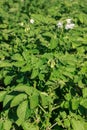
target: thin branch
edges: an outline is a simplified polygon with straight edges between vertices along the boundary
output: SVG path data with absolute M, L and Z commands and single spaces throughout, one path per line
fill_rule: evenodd
M 40 105 L 38 105 L 45 114 L 46 112 L 42 106 Z
M 57 122 L 53 124 L 49 129 L 51 129 L 58 124 Z
M 53 108 L 52 111 L 60 107 L 61 106 L 57 106 Z

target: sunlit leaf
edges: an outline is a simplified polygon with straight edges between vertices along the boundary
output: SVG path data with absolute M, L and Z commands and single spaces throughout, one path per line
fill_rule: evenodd
M 85 130 L 83 122 L 79 121 L 76 121 L 74 118 L 73 120 L 72 118 L 71 123 L 73 130 Z
M 25 94 L 20 94 L 16 96 L 15 96 L 11 102 L 10 106 L 13 107 L 19 105 L 23 100 L 27 99 L 27 95 Z
M 22 125 L 24 130 L 39 130 L 39 127 L 29 123 L 30 122 L 24 122 Z
M 6 85 L 10 84 L 13 79 L 14 76 L 6 76 L 4 80 L 5 85 Z
M 39 103 L 39 94 L 36 92 L 34 93 L 30 96 L 30 108 L 33 109 L 37 107 Z
M 23 61 L 23 57 L 19 54 L 17 53 L 18 54 L 14 54 L 12 57 L 13 60 L 18 61 Z
M 18 107 L 17 110 L 17 114 L 18 118 L 17 123 L 19 125 L 23 123 L 25 119 L 27 109 L 28 105 L 28 101 L 27 100 L 23 101 Z
M 4 130 L 8 130 L 6 129 L 10 130 L 12 126 L 12 122 L 11 121 L 7 119 L 7 121 L 6 119 L 4 123 L 3 124 Z
M 0 91 L 0 102 L 2 102 L 7 92 L 5 91 Z

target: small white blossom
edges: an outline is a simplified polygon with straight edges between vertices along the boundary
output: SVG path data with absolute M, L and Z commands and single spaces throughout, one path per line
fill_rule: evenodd
M 65 28 L 66 30 L 73 29 L 75 25 L 74 23 L 67 23 L 65 26 Z
M 34 19 L 30 19 L 30 23 L 33 24 L 34 23 Z
M 62 22 L 58 22 L 57 25 L 58 28 L 62 28 L 63 26 Z
M 67 24 L 70 24 L 72 20 L 73 19 L 66 19 Z

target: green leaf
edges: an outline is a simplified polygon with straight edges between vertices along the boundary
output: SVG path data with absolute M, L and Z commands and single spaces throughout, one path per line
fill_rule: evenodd
M 51 39 L 49 47 L 51 49 L 55 49 L 57 47 L 58 43 L 58 39 L 56 39 L 55 37 Z
M 71 98 L 71 93 L 68 93 L 64 96 L 67 101 L 70 101 L 72 97 Z
M 13 79 L 14 76 L 6 76 L 4 80 L 5 85 L 6 85 L 10 84 Z
M 9 61 L 0 61 L 0 67 L 11 67 L 12 65 L 13 64 L 9 63 Z
M 87 88 L 83 88 L 82 93 L 83 93 L 83 97 L 86 98 L 87 96 Z
M 11 100 L 16 96 L 14 95 L 8 94 L 10 95 L 6 95 L 3 102 L 3 107 L 5 107 L 6 105 L 10 105 L 8 104 L 12 101 Z
M 32 14 L 32 17 L 38 22 L 46 23 L 46 24 L 55 22 L 54 19 L 53 19 L 49 17 L 47 17 L 41 14 Z
M 26 61 L 18 61 L 16 62 L 12 62 L 13 65 L 17 67 L 22 67 L 23 66 L 24 68 L 25 62 Z
M 79 15 L 79 19 L 82 24 L 84 21 L 84 17 L 82 13 L 80 14 Z
M 84 122 L 84 126 L 85 130 L 87 130 L 87 122 Z
M 31 95 L 33 92 L 34 88 L 26 85 L 20 84 L 18 85 L 14 88 L 14 91 L 24 92 L 29 95 Z
M 33 109 L 37 107 L 39 102 L 39 94 L 36 92 L 34 92 L 30 97 L 30 109 Z
M 3 124 L 3 126 L 4 130 L 10 130 L 12 126 L 12 122 L 9 120 L 7 118 Z
M 61 112 L 60 111 L 60 116 L 64 119 L 66 119 L 67 115 L 65 111 Z
M 31 69 L 31 64 L 28 64 L 26 65 L 21 68 L 21 72 L 24 72 L 31 71 L 32 67 Z
M 28 122 L 24 122 L 22 125 L 23 129 L 26 130 L 39 130 L 39 127 L 34 125 L 33 124 Z
M 19 105 L 17 109 L 17 113 L 18 119 L 16 122 L 19 126 L 20 125 L 24 122 L 26 115 L 26 113 L 28 105 L 28 101 L 26 100 L 24 101 L 20 104 Z
M 70 101 L 72 102 L 71 105 L 72 103 L 72 108 L 73 110 L 77 110 L 79 106 L 79 102 L 77 98 L 74 98 Z
M 13 107 L 19 105 L 23 100 L 27 99 L 27 95 L 25 94 L 20 94 L 16 96 L 15 96 L 11 102 L 10 106 Z
M 63 75 L 72 79 L 73 79 L 73 75 L 69 72 L 65 71 L 64 73 L 63 71 Z
M 64 104 L 64 108 L 68 108 L 69 109 L 70 108 L 70 104 L 69 101 L 65 101 Z
M 4 121 L 0 120 L 0 130 L 4 130 L 3 127 L 3 122 Z
M 71 122 L 71 123 L 73 130 L 85 130 L 84 127 L 84 126 L 83 122 L 75 120 L 76 119 L 72 119 Z
M 48 106 L 49 99 L 47 98 L 49 98 L 47 94 L 48 93 L 43 92 L 41 94 L 40 92 L 41 102 L 42 106 L 44 107 Z
M 32 70 L 31 79 L 32 79 L 36 78 L 38 75 L 39 74 L 38 69 L 34 69 Z
M 51 37 L 49 38 L 53 37 L 53 34 L 49 32 L 45 32 L 41 35 L 48 37 Z
M 4 28 L 2 29 L 7 28 L 7 24 L 0 24 L 0 28 Z
M 70 126 L 70 120 L 68 119 L 64 119 L 64 126 L 67 128 L 71 127 Z
M 41 73 L 39 73 L 39 79 L 43 81 L 44 81 L 45 75 Z
M 58 117 L 57 116 L 56 120 L 59 126 L 63 125 L 62 124 L 62 122 L 60 118 Z
M 30 109 L 30 106 L 27 108 L 27 111 L 26 111 L 26 117 L 25 118 L 26 118 L 26 120 L 34 116 L 35 113 L 33 109 Z M 29 104 L 30 105 L 30 104 Z
M 5 91 L 0 91 L 0 102 L 2 102 L 7 92 Z
M 23 51 L 22 56 L 23 54 L 23 58 L 27 61 L 29 60 L 30 56 L 29 52 L 30 51 L 27 50 Z
M 80 105 L 81 105 L 85 108 L 87 109 L 87 97 L 86 99 L 82 99 L 80 103 Z
M 14 60 L 19 61 L 23 61 L 23 57 L 18 53 L 16 54 L 14 54 L 11 58 Z

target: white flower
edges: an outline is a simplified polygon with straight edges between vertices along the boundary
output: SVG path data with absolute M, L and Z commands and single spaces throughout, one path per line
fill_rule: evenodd
M 62 22 L 58 22 L 57 25 L 58 28 L 62 28 L 63 26 Z
M 67 24 L 70 24 L 72 20 L 73 19 L 66 19 Z
M 30 23 L 33 24 L 34 23 L 34 19 L 30 19 Z
M 74 23 L 67 23 L 65 26 L 65 28 L 66 30 L 71 29 L 73 29 L 75 25 Z
M 66 23 L 67 22 L 65 26 L 66 31 L 67 30 L 70 29 L 73 29 L 75 25 L 76 24 L 72 23 L 72 19 L 68 18 L 70 19 L 66 19 Z

